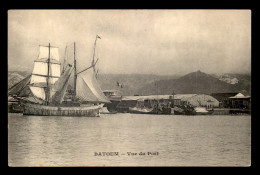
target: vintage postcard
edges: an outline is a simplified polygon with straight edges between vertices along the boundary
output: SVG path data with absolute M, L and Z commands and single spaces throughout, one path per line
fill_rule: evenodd
M 141 9 L 131 10 L 92 10 L 8 10 L 8 166 L 13 167 L 77 167 L 164 166 L 193 166 L 251 166 L 251 10 L 243 10 L 145 10 Z

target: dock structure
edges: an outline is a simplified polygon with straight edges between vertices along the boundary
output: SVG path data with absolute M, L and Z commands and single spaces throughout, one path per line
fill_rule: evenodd
M 224 98 L 220 101 L 212 95 L 200 94 L 185 94 L 163 95 L 159 95 L 137 96 L 139 95 L 133 96 L 122 96 L 121 100 L 116 107 L 118 112 L 129 112 L 129 108 L 139 107 L 140 108 L 146 107 L 151 108 L 158 104 L 168 107 L 181 106 L 188 106 L 190 105 L 194 107 L 204 107 L 209 110 L 213 110 L 213 115 L 218 115 L 241 114 L 251 114 L 250 101 L 251 103 L 250 96 L 245 96 L 239 93 L 227 93 L 229 94 L 224 94 Z M 228 102 L 225 101 L 225 106 L 223 106 L 223 99 L 228 100 Z
M 213 113 L 211 114 L 214 115 L 223 115 L 238 114 L 251 114 L 251 110 L 250 109 L 246 109 L 232 108 L 215 108 Z
M 246 95 L 236 92 L 238 93 L 216 93 L 210 94 L 214 97 L 219 100 L 220 104 L 219 105 L 219 109 L 215 109 L 214 113 L 219 114 L 217 113 L 232 114 L 251 114 L 251 96 Z

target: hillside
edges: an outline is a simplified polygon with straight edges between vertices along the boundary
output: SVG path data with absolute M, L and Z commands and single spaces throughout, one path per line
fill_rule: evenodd
M 215 74 L 211 76 L 213 76 L 217 78 L 222 81 L 224 81 L 235 86 L 235 88 L 240 90 L 245 95 L 251 95 L 251 75 L 249 74 Z
M 115 90 L 119 91 L 124 95 L 129 95 L 140 94 L 139 89 L 144 86 L 144 85 L 149 84 L 155 81 L 162 80 L 162 79 L 167 81 L 169 79 L 176 79 L 180 76 L 162 76 L 158 75 L 138 74 L 100 74 L 98 77 L 98 81 L 100 85 L 102 90 Z M 122 89 L 121 86 L 117 86 L 117 82 L 120 82 L 118 83 L 122 84 Z
M 8 88 L 12 87 L 12 86 L 20 81 L 25 78 L 27 74 L 25 72 L 13 71 L 9 71 L 8 74 Z
M 153 82 L 143 86 L 143 87 L 139 89 L 140 95 L 157 94 L 172 94 L 173 89 L 175 93 L 189 93 L 204 94 L 208 94 L 222 92 L 239 92 L 243 91 L 249 94 L 250 94 L 250 84 L 244 82 L 244 84 L 240 82 L 234 85 L 227 83 L 216 78 L 208 74 L 203 73 L 203 72 L 198 71 L 186 75 L 177 79 L 165 80 L 161 80 Z

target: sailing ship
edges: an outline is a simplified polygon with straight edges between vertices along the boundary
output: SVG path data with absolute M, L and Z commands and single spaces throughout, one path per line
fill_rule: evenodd
M 25 115 L 57 116 L 77 116 L 98 117 L 100 113 L 100 110 L 105 103 L 110 103 L 109 99 L 104 95 L 97 82 L 96 75 L 95 66 L 98 60 L 94 61 L 96 41 L 99 36 L 97 36 L 95 41 L 93 59 L 91 65 L 82 71 L 77 71 L 76 49 L 76 45 L 74 42 L 74 62 L 70 64 L 64 61 L 62 71 L 58 52 L 58 48 L 50 45 L 46 46 L 39 46 L 40 51 L 38 57 L 34 62 L 34 67 L 32 73 L 27 77 L 9 89 L 8 94 L 18 100 L 23 109 L 22 113 Z M 71 76 L 74 79 L 70 85 Z M 71 86 L 71 89 L 67 88 Z

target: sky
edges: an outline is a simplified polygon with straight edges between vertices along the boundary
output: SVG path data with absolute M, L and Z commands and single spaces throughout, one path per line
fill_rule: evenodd
M 72 52 L 73 41 L 76 43 L 76 54 L 78 70 L 82 70 L 90 65 L 93 54 L 94 42 L 97 34 L 102 38 L 97 40 L 96 53 L 96 57 L 99 58 L 97 66 L 100 73 L 124 74 L 151 74 L 164 75 L 185 74 L 199 70 L 206 73 L 251 73 L 251 10 L 8 10 L 8 69 L 13 70 L 32 71 L 34 60 L 39 56 L 39 45 L 48 45 L 49 43 L 53 46 L 59 47 L 59 54 L 62 62 L 64 56 L 66 44 Z

